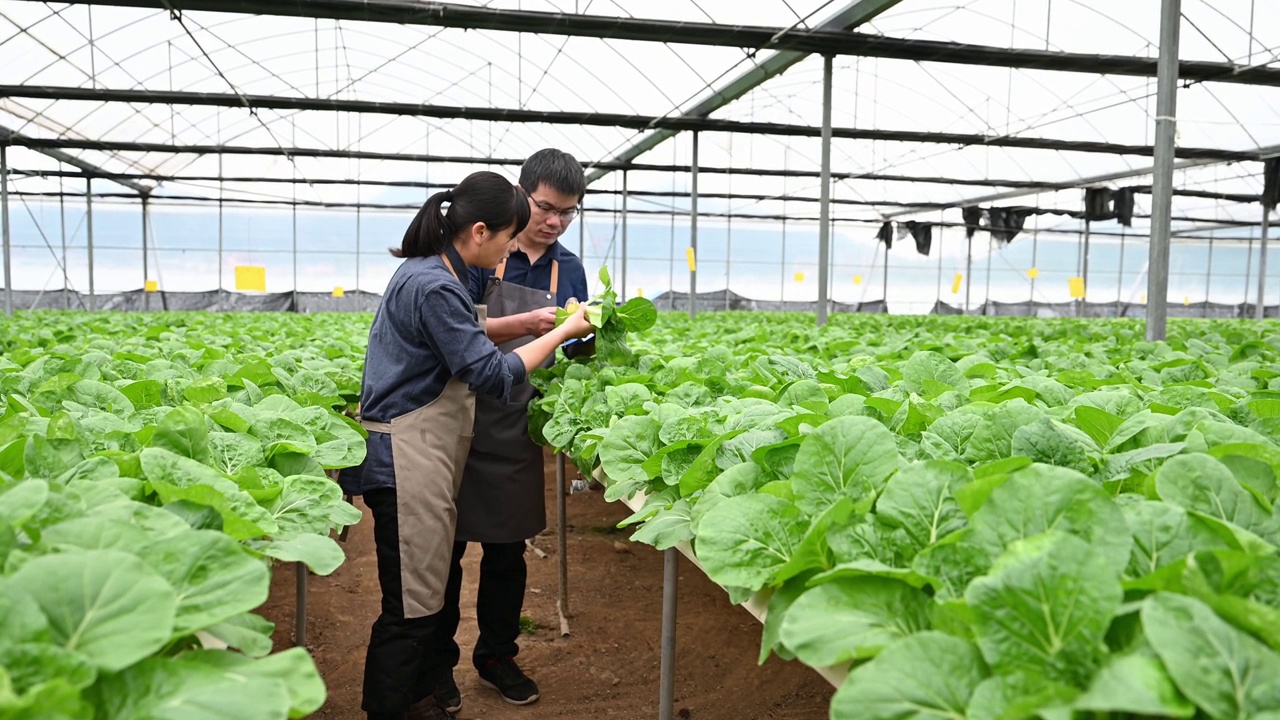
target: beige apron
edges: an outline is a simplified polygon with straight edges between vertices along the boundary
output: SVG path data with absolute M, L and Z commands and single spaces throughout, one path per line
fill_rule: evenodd
M 467 461 L 462 485 L 457 501 L 458 518 L 455 539 L 459 541 L 486 543 L 516 543 L 534 537 L 546 528 L 545 479 L 542 448 L 532 441 L 528 432 L 528 405 L 535 395 L 535 388 L 527 381 L 513 387 L 508 402 L 484 396 L 476 398 L 476 432 Z M 483 302 L 489 317 L 507 317 L 557 305 L 559 265 L 552 261 L 549 291 L 503 282 L 505 263 L 500 267 L 486 287 Z M 503 352 L 511 352 L 535 339 L 531 336 L 525 336 L 498 345 Z M 554 356 L 543 365 L 554 363 Z
M 452 377 L 439 397 L 428 404 L 384 423 L 363 420 L 362 424 L 368 431 L 386 433 L 391 436 L 396 490 L 402 599 L 405 618 L 419 618 L 438 613 L 443 606 L 450 566 L 457 513 L 455 502 L 473 435 L 475 411 L 475 393 L 462 381 Z M 485 323 L 484 308 L 477 308 L 479 323 Z M 445 265 L 457 276 L 446 260 Z

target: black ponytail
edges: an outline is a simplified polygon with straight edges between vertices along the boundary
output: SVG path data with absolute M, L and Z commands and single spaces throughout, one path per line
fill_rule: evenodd
M 431 196 L 414 218 L 407 229 L 400 248 L 393 248 L 390 253 L 398 258 L 427 257 L 442 254 L 461 232 L 468 230 L 477 223 L 484 223 L 492 232 L 499 232 L 514 226 L 514 235 L 522 232 L 529 222 L 530 210 L 527 195 L 519 188 L 498 174 L 490 171 L 480 171 L 470 175 L 453 189 L 440 192 Z M 442 209 L 447 202 L 450 207 Z

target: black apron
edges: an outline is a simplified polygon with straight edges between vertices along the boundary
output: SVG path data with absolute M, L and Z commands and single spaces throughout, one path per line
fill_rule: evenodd
M 480 394 L 476 399 L 475 432 L 457 500 L 456 541 L 487 543 L 514 543 L 533 538 L 546 528 L 545 479 L 542 448 L 531 440 L 528 433 L 528 405 L 537 392 L 528 381 L 514 387 L 508 403 Z M 482 300 L 489 318 L 506 317 L 557 305 L 559 262 L 552 261 L 549 292 L 503 282 L 505 262 L 490 279 Z M 531 335 L 499 344 L 502 352 L 510 352 L 534 340 Z M 545 365 L 553 364 L 554 356 Z

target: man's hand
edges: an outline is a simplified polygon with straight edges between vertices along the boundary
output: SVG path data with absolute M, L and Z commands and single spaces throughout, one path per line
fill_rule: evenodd
M 531 311 L 523 315 L 526 334 L 537 337 L 541 337 L 555 328 L 556 318 L 556 307 L 548 307 Z

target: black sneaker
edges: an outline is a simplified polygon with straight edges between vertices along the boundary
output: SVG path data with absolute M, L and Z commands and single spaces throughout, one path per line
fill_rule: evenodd
M 484 666 L 478 669 L 481 684 L 498 691 L 505 701 L 519 706 L 529 704 L 539 699 L 539 692 L 536 683 L 523 673 L 512 658 L 497 658 L 486 662 Z
M 454 720 L 451 716 L 434 696 L 429 696 L 411 706 L 404 715 L 405 720 Z
M 445 671 L 434 681 L 432 689 L 433 695 L 438 704 L 451 714 L 456 714 L 460 712 L 462 705 L 462 697 L 459 689 L 454 679 L 452 671 Z

